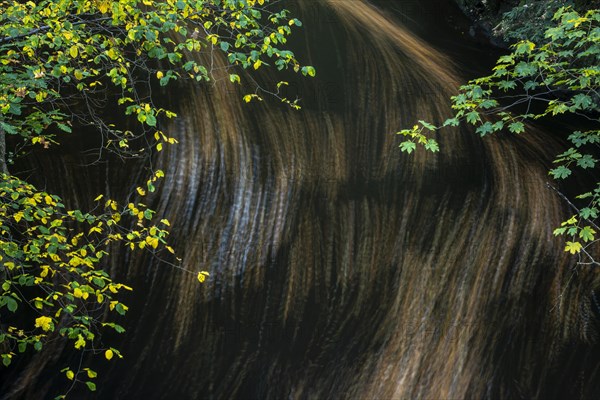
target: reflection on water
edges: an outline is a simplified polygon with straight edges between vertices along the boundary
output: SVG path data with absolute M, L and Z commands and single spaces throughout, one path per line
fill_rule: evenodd
M 194 88 L 168 93 L 168 101 L 178 105 L 181 118 L 168 127 L 181 144 L 165 149 L 155 163 L 169 173 L 152 205 L 173 222 L 172 239 L 187 269 L 211 271 L 210 281 L 199 288 L 196 281 L 143 255 L 120 254 L 114 261 L 114 271 L 136 288 L 121 348 L 127 357 L 102 372 L 110 384 L 99 386 L 99 398 L 263 399 L 302 398 L 331 399 L 563 398 L 598 394 L 597 349 L 585 343 L 597 329 L 591 319 L 590 292 L 598 286 L 597 274 L 585 270 L 573 275 L 572 263 L 551 231 L 566 215 L 557 197 L 545 187 L 547 162 L 558 146 L 538 131 L 519 138 L 505 136 L 483 141 L 467 130 L 447 130 L 438 139 L 443 150 L 437 154 L 401 155 L 394 132 L 421 119 L 440 121 L 450 113 L 447 100 L 459 82 L 451 62 L 405 28 L 391 13 L 401 2 L 378 2 L 379 9 L 360 1 L 300 2 L 305 27 L 296 45 L 305 60 L 318 68 L 316 80 L 294 80 L 287 90 L 305 99 L 303 111 L 292 111 L 269 102 L 245 105 L 240 100 L 243 90 Z M 118 165 L 108 165 L 99 172 L 66 171 L 66 180 L 49 184 L 62 194 L 76 181 L 79 199 L 96 194 L 95 173 L 117 194 L 131 189 L 122 183 L 136 175 Z M 22 387 L 26 397 L 44 393 L 42 366 L 32 365 Z M 93 174 L 85 180 L 74 174 Z

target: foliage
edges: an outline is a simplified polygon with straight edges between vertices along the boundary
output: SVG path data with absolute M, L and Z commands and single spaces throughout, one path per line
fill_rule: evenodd
M 553 18 L 555 25 L 545 31 L 546 44 L 538 45 L 528 40 L 521 41 L 512 46 L 512 52 L 499 58 L 491 75 L 475 79 L 460 87 L 459 93 L 452 97 L 452 107 L 455 113 L 439 127 L 422 120 L 411 129 L 404 129 L 398 133 L 408 138 L 400 146 L 402 151 L 410 153 L 419 144 L 432 151 L 439 151 L 435 140 L 427 136 L 427 132 L 435 132 L 447 126 L 458 126 L 462 121 L 476 127 L 476 132 L 483 136 L 502 131 L 507 131 L 517 134 L 525 132 L 527 120 L 534 121 L 543 118 L 555 118 L 570 114 L 591 128 L 573 132 L 568 138 L 572 146 L 554 160 L 556 166 L 548 172 L 554 179 L 565 179 L 577 170 L 594 170 L 599 165 L 596 156 L 600 138 L 599 118 L 600 100 L 600 10 L 590 10 L 582 15 L 569 8 L 559 8 Z M 599 240 L 597 236 L 600 195 L 600 181 L 596 188 L 576 197 L 588 203 L 580 209 L 572 205 L 578 213 L 555 230 L 555 235 L 566 235 L 570 238 L 564 251 L 582 255 L 581 263 L 600 265 L 587 250 Z
M 152 90 L 178 80 L 201 82 L 224 80 L 236 84 L 242 84 L 241 69 L 256 70 L 264 66 L 273 66 L 279 70 L 290 68 L 305 75 L 315 76 L 314 67 L 300 65 L 292 52 L 284 48 L 293 27 L 302 25 L 287 10 L 275 8 L 268 0 L 92 0 L 55 0 L 27 1 L 0 0 L 0 172 L 7 172 L 7 164 L 30 146 L 50 147 L 64 140 L 65 134 L 87 126 L 99 131 L 103 142 L 99 152 L 112 151 L 122 157 L 147 157 L 178 141 L 159 128 L 162 120 L 176 117 L 175 112 L 156 106 Z M 32 348 L 40 352 L 49 341 L 59 338 L 70 341 L 75 349 L 103 355 L 109 360 L 120 352 L 97 341 L 103 328 L 124 332 L 115 322 L 100 320 L 106 311 L 124 314 L 128 309 L 116 296 L 128 286 L 113 281 L 104 268 L 111 245 L 116 244 L 157 252 L 162 248 L 173 252 L 166 242 L 168 221 L 153 222 L 155 212 L 140 203 L 130 203 L 123 207 L 113 200 L 97 196 L 98 207 L 89 213 L 67 209 L 58 196 L 42 191 L 13 176 L 2 174 L 0 186 L 0 278 L 2 282 L 0 340 L 2 362 L 8 366 L 16 355 Z M 68 380 L 85 382 L 89 390 L 95 390 L 96 373 L 88 368 L 73 370 L 68 366 L 62 370 Z M 280 81 L 274 89 L 259 87 L 242 98 L 248 102 L 267 93 L 297 109 L 297 101 L 279 97 Z M 153 190 L 163 171 L 156 171 L 144 188 L 136 188 L 140 197 Z M 223 71 L 212 67 L 213 52 L 222 53 L 228 64 Z M 209 274 L 201 270 L 196 276 L 202 283 Z M 6 143 L 13 147 L 5 151 Z
M 105 149 L 116 149 L 119 154 L 129 153 L 131 139 L 151 137 L 150 145 L 160 152 L 164 143 L 174 142 L 157 127 L 157 119 L 161 116 L 172 119 L 175 113 L 154 106 L 149 85 L 154 78 L 161 86 L 183 77 L 207 82 L 215 72 L 192 57 L 193 53 L 218 50 L 226 54 L 230 66 L 256 69 L 271 63 L 279 69 L 290 68 L 314 76 L 313 67 L 301 67 L 291 51 L 275 47 L 285 43 L 293 25 L 302 25 L 285 10 L 271 11 L 264 0 L 169 0 L 164 2 L 127 0 L 112 1 L 44 0 L 37 2 L 0 1 L 0 128 L 8 134 L 21 136 L 29 143 L 47 146 L 55 142 L 55 132 L 71 132 L 73 123 L 93 126 L 100 129 L 106 140 Z M 121 105 L 125 114 L 135 116 L 145 129 L 141 134 L 118 128 L 98 114 L 98 105 L 106 104 L 107 89 L 119 93 L 115 102 Z M 240 84 L 240 76 L 232 71 L 227 79 Z M 294 105 L 295 101 L 281 99 Z
M 522 40 L 528 40 L 540 44 L 547 40 L 544 36 L 545 30 L 551 26 L 553 22 L 553 16 L 559 8 L 566 6 L 574 6 L 573 0 L 540 0 L 536 1 L 522 2 L 502 15 L 502 18 L 499 23 L 494 29 L 494 34 L 502 37 L 508 42 L 512 42 Z
M 0 329 L 0 341 L 3 345 L 2 362 L 7 367 L 17 352 L 24 353 L 29 346 L 38 351 L 51 339 L 54 332 L 72 342 L 73 348 L 96 353 L 104 352 L 107 359 L 120 354 L 117 349 L 97 347 L 96 334 L 100 327 L 108 327 L 119 333 L 125 332 L 120 325 L 99 318 L 107 305 L 110 311 L 124 315 L 128 308 L 114 296 L 123 289 L 132 290 L 127 286 L 113 281 L 107 272 L 98 267 L 109 254 L 107 250 L 112 242 L 123 243 L 133 248 L 148 248 L 154 253 L 160 246 L 174 252 L 166 243 L 167 231 L 151 223 L 153 212 L 140 203 L 120 207 L 113 199 L 101 203 L 103 195 L 97 197 L 99 213 L 83 213 L 78 210 L 68 210 L 58 196 L 40 190 L 17 178 L 3 175 L 0 184 L 0 254 L 2 286 L 0 298 L 0 311 L 16 314 L 14 318 L 2 318 L 11 321 Z M 67 368 L 66 377 L 72 380 L 78 375 Z M 95 371 L 85 369 L 88 378 L 94 378 Z M 168 221 L 162 219 L 159 226 L 168 227 Z M 130 230 L 131 218 L 135 221 L 136 228 Z M 153 179 L 157 179 L 163 173 L 159 172 Z

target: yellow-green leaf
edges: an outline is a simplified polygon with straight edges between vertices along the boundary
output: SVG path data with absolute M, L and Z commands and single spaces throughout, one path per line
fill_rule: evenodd
M 581 251 L 582 247 L 581 243 L 577 242 L 571 242 L 567 241 L 566 244 L 565 250 L 566 252 L 570 252 L 571 254 L 575 254 Z

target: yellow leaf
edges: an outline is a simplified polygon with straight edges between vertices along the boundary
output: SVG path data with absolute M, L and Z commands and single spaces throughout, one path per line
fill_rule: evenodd
M 259 68 L 262 63 L 262 61 L 261 60 L 257 60 L 253 65 L 253 67 L 255 70 Z
M 22 219 L 23 215 L 23 212 L 20 212 L 16 213 L 13 217 L 16 222 L 18 222 Z
M 105 13 L 108 11 L 109 4 L 106 0 L 105 2 L 103 2 L 98 5 L 98 9 L 100 12 L 104 14 Z
M 42 316 L 35 319 L 35 327 L 41 328 L 44 331 L 49 331 L 52 327 L 52 320 L 50 317 Z
M 206 279 L 207 276 L 209 276 L 209 273 L 205 271 L 202 271 L 197 274 L 197 278 L 200 283 L 203 283 Z
M 103 194 L 101 194 L 94 199 L 95 202 L 101 200 L 103 198 Z
M 38 309 L 42 309 L 43 307 L 43 303 L 42 303 L 40 298 L 36 298 L 35 300 L 34 298 L 34 306 Z
M 73 292 L 73 296 L 77 298 L 79 298 L 83 297 L 83 293 L 81 289 L 77 288 L 75 288 Z
M 161 152 L 159 151 L 161 151 L 163 147 L 162 143 L 158 143 L 156 146 L 157 151 Z
M 244 101 L 246 102 L 250 102 L 252 98 L 252 95 L 245 95 L 243 98 Z
M 110 48 L 106 53 L 110 59 L 114 60 L 115 59 L 118 57 L 118 53 L 116 52 L 114 48 Z
M 79 257 L 75 256 L 74 257 L 70 259 L 68 264 L 71 266 L 76 267 L 80 265 L 81 265 L 81 259 Z
M 144 190 L 145 189 L 140 188 L 142 187 L 137 187 L 136 189 L 140 196 L 144 196 L 146 194 Z
M 66 376 L 69 380 L 73 380 L 74 378 L 74 372 L 70 370 L 66 371 Z
M 107 360 L 111 360 L 112 359 L 114 354 L 112 350 L 110 349 L 109 349 L 105 351 L 105 357 Z
M 73 45 L 69 50 L 69 54 L 70 54 L 72 58 L 76 58 L 78 55 L 78 47 L 75 45 Z
M 566 252 L 570 252 L 571 254 L 575 254 L 581 251 L 582 247 L 581 243 L 577 242 L 573 242 L 567 241 L 566 244 L 565 250 Z
M 148 235 L 145 240 L 147 244 L 151 246 L 152 248 L 156 249 L 159 243 L 159 239 L 155 237 L 149 236 Z
M 162 71 L 158 71 L 156 74 L 157 79 L 161 79 L 164 75 Z
M 77 349 L 79 349 L 85 346 L 86 343 L 82 335 L 78 335 L 78 338 L 76 342 L 75 343 L 74 347 Z

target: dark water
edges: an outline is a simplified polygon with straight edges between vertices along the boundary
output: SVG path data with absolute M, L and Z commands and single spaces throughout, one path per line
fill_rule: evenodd
M 289 93 L 303 97 L 304 110 L 294 111 L 270 102 L 248 105 L 239 100 L 243 91 L 223 87 L 183 88 L 164 94 L 165 101 L 176 106 L 181 117 L 167 128 L 181 143 L 164 150 L 154 162 L 168 174 L 151 205 L 172 222 L 171 239 L 189 271 L 210 270 L 210 281 L 200 286 L 194 278 L 144 255 L 115 251 L 110 269 L 133 288 L 125 337 L 105 338 L 125 353 L 123 361 L 96 364 L 101 373 L 97 398 L 201 399 L 334 399 L 593 398 L 599 395 L 597 324 L 590 295 L 598 286 L 597 272 L 577 269 L 551 231 L 569 214 L 555 194 L 546 187 L 548 163 L 562 145 L 540 130 L 518 138 L 506 135 L 483 141 L 466 129 L 449 130 L 437 138 L 443 149 L 437 154 L 401 155 L 394 132 L 421 119 L 441 121 L 450 113 L 447 100 L 465 75 L 471 76 L 496 53 L 463 35 L 465 22 L 449 2 L 378 1 L 375 7 L 357 0 L 295 3 L 305 26 L 294 45 L 299 56 L 319 70 L 316 80 L 290 78 Z M 32 160 L 32 166 L 57 172 L 44 184 L 82 207 L 99 192 L 107 190 L 111 197 L 124 198 L 145 173 L 136 165 L 113 161 L 83 169 L 75 155 Z M 35 359 L 4 379 L 5 398 L 47 398 L 58 389 L 57 367 L 69 361 L 62 348 L 55 348 L 56 359 Z M 278 80 L 269 73 L 258 82 Z

